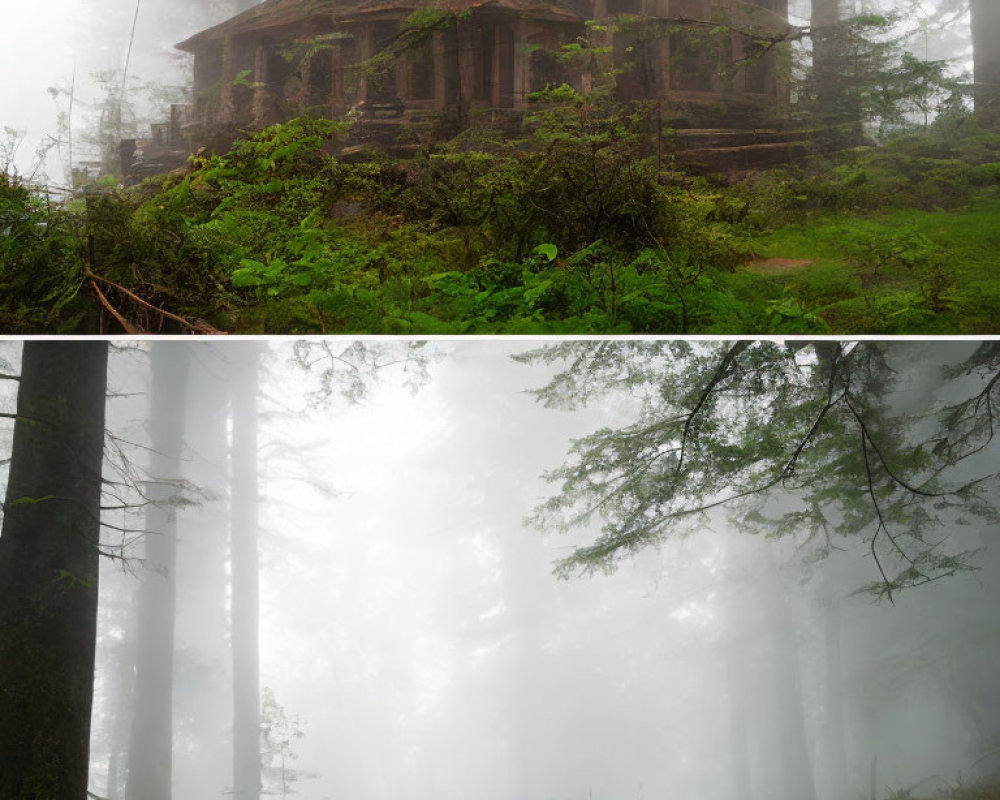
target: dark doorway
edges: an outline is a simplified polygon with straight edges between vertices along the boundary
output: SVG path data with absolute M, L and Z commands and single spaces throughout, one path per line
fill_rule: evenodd
M 329 106 L 332 100 L 331 95 L 333 70 L 332 57 L 332 48 L 328 46 L 320 46 L 310 59 L 309 66 L 308 104 L 310 107 Z
M 397 95 L 395 63 L 393 62 L 368 78 L 367 100 L 368 104 L 396 104 L 399 100 Z M 370 29 L 373 47 L 373 54 L 380 52 L 390 45 L 398 34 L 399 26 L 396 20 L 386 20 L 373 23 Z

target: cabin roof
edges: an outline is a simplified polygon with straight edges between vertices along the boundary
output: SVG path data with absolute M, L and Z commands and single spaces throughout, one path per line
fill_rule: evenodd
M 430 4 L 419 0 L 308 0 L 266 0 L 261 3 L 223 22 L 199 32 L 176 45 L 178 49 L 189 52 L 196 52 L 209 43 L 227 36 L 258 32 L 320 20 L 338 19 L 344 21 L 391 11 L 410 12 L 426 4 L 456 12 L 478 9 L 490 9 L 513 13 L 530 18 L 548 21 L 581 21 L 586 17 L 564 0 L 439 0 Z

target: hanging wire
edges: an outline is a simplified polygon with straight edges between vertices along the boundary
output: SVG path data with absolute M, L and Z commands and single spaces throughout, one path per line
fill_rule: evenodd
M 141 0 L 136 0 L 136 4 L 129 40 L 125 62 L 123 70 L 121 91 L 120 96 L 124 98 L 125 89 L 128 71 L 130 63 L 131 54 L 133 47 L 137 22 L 140 10 Z

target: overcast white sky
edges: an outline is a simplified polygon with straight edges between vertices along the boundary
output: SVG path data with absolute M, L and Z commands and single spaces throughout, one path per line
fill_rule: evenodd
M 49 14 L 38 14 L 38 6 L 13 0 L 3 0 L 6 31 L 18 33 L 6 37 L 5 47 L 0 48 L 0 73 L 6 77 L 0 83 L 0 117 L 4 126 L 26 131 L 32 143 L 36 143 L 44 134 L 56 129 L 56 108 L 45 90 L 47 86 L 68 79 L 72 72 L 74 55 L 69 26 L 63 22 L 72 11 L 75 4 L 72 0 L 54 0 L 48 6 Z M 26 141 L 17 160 L 18 167 L 22 172 L 28 169 L 34 147 Z
M 4 30 L 10 32 L 0 53 L 0 125 L 26 133 L 15 162 L 22 175 L 30 172 L 35 150 L 46 138 L 57 134 L 57 103 L 47 90 L 54 85 L 68 91 L 75 68 L 77 93 L 73 128 L 78 131 L 97 98 L 91 76 L 95 72 L 124 67 L 130 32 L 136 8 L 136 0 L 105 0 L 100 3 L 100 17 L 96 18 L 81 0 L 53 0 L 44 6 L 21 0 L 0 0 Z M 187 25 L 180 19 L 165 19 L 159 3 L 140 0 L 135 39 L 129 73 L 145 80 L 176 82 L 184 75 L 184 62 L 171 45 L 201 27 L 201 20 L 193 20 Z M 51 182 L 62 183 L 63 169 L 58 158 L 51 158 L 48 169 Z M 64 95 L 58 101 L 65 110 L 67 103 Z

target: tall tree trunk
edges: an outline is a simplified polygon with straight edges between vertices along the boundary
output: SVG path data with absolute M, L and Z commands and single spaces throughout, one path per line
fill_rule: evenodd
M 733 784 L 731 797 L 735 800 L 752 800 L 751 766 L 747 725 L 746 695 L 748 682 L 744 656 L 745 646 L 738 627 L 734 626 L 724 645 L 725 649 L 726 671 L 729 699 L 730 721 L 729 744 Z
M 101 341 L 55 342 L 30 340 L 23 345 L 23 360 L 0 546 L 0 796 L 6 800 L 86 800 L 97 615 L 101 486 L 108 345 Z
M 152 372 L 150 416 L 151 436 L 150 481 L 147 488 L 145 551 L 140 590 L 137 633 L 137 657 L 127 787 L 128 800 L 171 800 L 173 667 L 176 587 L 175 576 L 177 521 L 176 506 L 172 500 L 178 489 L 189 351 L 185 343 L 152 343 L 150 354 Z
M 777 705 L 775 712 L 777 743 L 782 761 L 782 772 L 784 776 L 783 797 L 787 800 L 815 800 L 816 794 L 812 768 L 807 745 L 804 706 L 798 648 L 791 614 L 771 551 L 764 550 L 766 567 L 762 572 L 762 598 L 767 618 L 771 621 L 774 644 L 772 666 Z
M 831 149 L 856 144 L 861 134 L 860 113 L 857 102 L 851 97 L 844 84 L 845 71 L 854 67 L 849 64 L 842 33 L 839 25 L 844 15 L 844 0 L 812 0 L 811 23 L 813 85 L 815 89 L 816 101 L 815 117 L 819 130 L 818 137 L 822 145 Z
M 512 783 L 512 797 L 525 800 L 535 795 L 534 761 L 538 748 L 536 732 L 539 697 L 537 681 L 541 669 L 540 660 L 539 605 L 535 602 L 539 589 L 539 581 L 550 577 L 538 567 L 548 566 L 542 557 L 539 537 L 529 538 L 530 531 L 508 528 L 497 531 L 502 543 L 502 559 L 504 602 L 508 606 L 512 653 L 510 684 L 513 711 L 510 737 L 511 755 L 509 766 Z M 494 492 L 494 500 L 484 509 L 487 513 L 496 512 L 495 518 L 502 519 L 504 510 L 500 505 L 508 503 L 511 497 L 502 492 Z M 485 449 L 483 453 L 497 453 L 495 449 Z M 512 433 L 510 441 L 516 440 L 516 435 Z M 483 425 L 488 430 L 489 422 Z
M 496 541 L 500 557 L 500 591 L 506 611 L 507 648 L 509 655 L 504 677 L 506 684 L 498 690 L 508 697 L 507 743 L 504 769 L 507 797 L 524 800 L 539 794 L 535 762 L 540 745 L 537 729 L 540 718 L 544 716 L 538 707 L 545 702 L 537 682 L 545 667 L 541 664 L 540 625 L 543 618 L 538 609 L 546 607 L 541 593 L 551 580 L 540 538 L 524 528 L 510 510 L 520 505 L 517 484 L 501 490 L 502 483 L 490 481 L 494 486 L 477 510 L 472 527 L 490 532 Z M 491 477 L 519 440 L 518 417 L 512 409 L 518 397 L 514 387 L 522 368 L 511 361 L 507 348 L 490 348 L 475 354 L 475 364 L 483 376 L 473 386 L 464 381 L 461 388 L 463 405 L 477 410 L 477 439 L 468 442 L 470 455 L 467 465 L 470 473 Z
M 828 571 L 826 575 L 827 592 L 823 602 L 823 616 L 825 659 L 825 706 L 826 752 L 829 768 L 831 794 L 837 798 L 848 797 L 849 776 L 847 762 L 843 707 L 843 676 L 841 648 L 841 614 L 840 601 Z
M 122 602 L 116 618 L 121 620 L 123 635 L 111 650 L 113 667 L 110 683 L 110 694 L 104 700 L 108 704 L 111 723 L 109 739 L 106 800 L 121 800 L 125 799 L 131 721 L 134 696 L 135 641 L 136 615 L 131 602 Z
M 258 525 L 257 448 L 257 421 L 258 361 L 263 348 L 255 342 L 231 347 L 233 374 L 231 382 L 233 423 L 231 456 L 232 486 L 231 495 L 232 629 L 234 705 L 233 728 L 234 754 L 234 800 L 259 800 L 261 787 L 260 752 L 259 652 L 258 647 L 259 611 L 257 531 Z
M 228 544 L 229 520 L 226 502 L 228 487 L 228 380 L 225 356 L 226 348 L 198 347 L 191 352 L 186 408 L 185 442 L 190 454 L 183 465 L 183 477 L 204 494 L 203 503 L 178 509 L 177 612 L 175 635 L 175 728 L 188 746 L 173 768 L 174 797 L 219 797 L 232 787 L 232 656 L 229 636 L 228 581 Z
M 976 117 L 981 126 L 994 130 L 1000 130 L 1000 3 L 996 0 L 970 0 L 974 54 L 975 100 Z
M 810 28 L 812 33 L 813 61 L 813 72 L 820 112 L 830 112 L 839 102 L 836 89 L 836 43 L 835 28 L 841 17 L 840 8 L 840 0 L 812 0 Z

